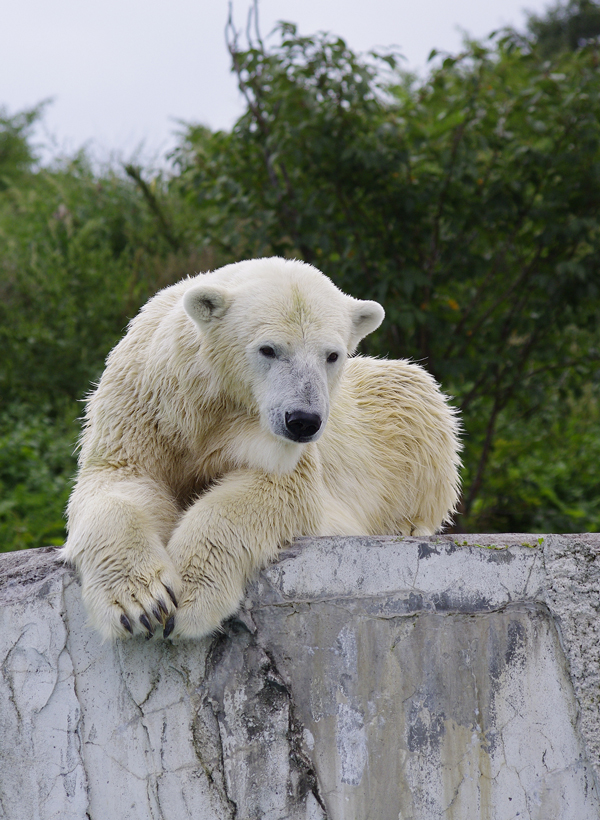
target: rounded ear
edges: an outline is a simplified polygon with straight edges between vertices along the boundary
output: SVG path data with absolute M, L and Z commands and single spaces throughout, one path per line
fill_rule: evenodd
M 208 284 L 201 284 L 185 292 L 183 299 L 183 305 L 186 312 L 199 327 L 205 327 L 213 321 L 219 319 L 225 314 L 231 303 L 230 294 L 223 288 Z
M 374 301 L 364 300 L 353 300 L 354 303 L 352 319 L 352 327 L 350 341 L 350 347 L 352 352 L 363 338 L 378 328 L 384 319 L 385 312 L 382 306 L 378 303 Z

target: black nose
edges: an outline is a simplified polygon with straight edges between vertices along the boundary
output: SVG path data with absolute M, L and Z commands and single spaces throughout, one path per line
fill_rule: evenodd
M 321 426 L 321 418 L 319 415 L 298 410 L 291 412 L 285 414 L 285 424 L 290 438 L 296 441 L 308 441 L 317 433 Z

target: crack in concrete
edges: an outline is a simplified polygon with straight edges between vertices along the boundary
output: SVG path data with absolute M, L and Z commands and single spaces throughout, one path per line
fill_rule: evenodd
M 50 812 L 48 791 L 81 771 L 88 798 L 87 818 L 91 815 L 87 766 L 112 772 L 115 781 L 130 782 L 143 812 L 155 819 L 169 817 L 166 799 L 177 781 L 186 784 L 202 777 L 201 800 L 215 800 L 216 814 L 234 819 L 248 816 L 249 808 L 232 800 L 248 786 L 231 788 L 230 772 L 242 765 L 246 782 L 272 771 L 278 796 L 271 805 L 289 806 L 267 816 L 297 820 L 310 811 L 319 816 L 330 803 L 333 816 L 392 817 L 386 792 L 396 792 L 399 778 L 420 802 L 401 804 L 404 817 L 443 818 L 468 806 L 489 806 L 486 790 L 526 800 L 527 790 L 552 795 L 569 793 L 581 820 L 593 817 L 595 790 L 574 726 L 584 712 L 568 705 L 557 719 L 551 703 L 539 702 L 544 692 L 572 699 L 567 687 L 543 689 L 545 671 L 560 676 L 564 667 L 549 666 L 547 659 L 561 647 L 555 637 L 548 643 L 556 615 L 533 597 L 531 586 L 538 568 L 533 561 L 527 571 L 497 578 L 496 592 L 509 600 L 498 607 L 464 611 L 458 596 L 468 597 L 468 579 L 449 585 L 446 577 L 439 577 L 437 597 L 445 587 L 452 609 L 435 612 L 429 595 L 424 595 L 421 608 L 397 611 L 408 596 L 358 594 L 320 596 L 255 605 L 259 629 L 250 640 L 242 630 L 226 635 L 220 651 L 212 650 L 202 678 L 199 663 L 185 666 L 186 646 L 163 654 L 157 668 L 166 679 L 164 692 L 152 677 L 155 654 L 139 654 L 141 678 L 137 677 L 136 652 L 118 657 L 80 633 L 82 617 L 73 622 L 61 611 L 66 635 L 63 647 L 55 645 L 56 631 L 48 639 L 48 649 L 36 638 L 40 656 L 31 655 L 31 668 L 55 665 L 57 674 L 39 678 L 46 687 L 36 696 L 45 732 L 56 733 L 56 746 L 62 756 L 66 738 L 71 744 L 68 759 L 61 757 L 57 776 L 51 764 L 37 805 Z M 369 743 L 378 742 L 397 730 L 398 759 L 388 763 L 379 746 L 361 786 L 335 784 L 336 744 L 334 719 L 316 730 L 318 719 L 312 712 L 313 679 L 320 688 L 320 699 L 343 684 L 345 705 L 361 714 Z M 589 642 L 595 630 L 597 601 L 570 567 L 554 567 L 558 593 L 578 598 L 563 619 L 564 629 L 576 629 L 575 643 L 570 639 L 572 681 L 589 701 L 595 691 L 589 672 L 600 667 L 589 655 Z M 405 742 L 407 705 L 426 693 L 436 694 L 423 721 L 447 714 L 457 725 L 447 726 L 443 740 L 410 753 L 401 746 Z M 355 680 L 343 680 L 339 657 L 326 642 L 344 626 L 362 633 L 364 656 Z M 35 721 L 30 719 L 16 680 L 6 684 L 6 715 L 19 745 L 26 752 Z M 111 707 L 120 692 L 126 720 L 119 736 L 97 710 L 89 713 L 100 733 L 83 742 L 86 729 L 84 705 L 94 704 L 95 675 L 103 674 L 99 703 Z M 2 665 L 6 680 L 14 669 L 29 670 L 23 658 L 14 656 L 19 639 L 26 649 L 29 609 L 20 610 Z M 71 686 L 68 665 L 73 665 L 74 704 L 68 703 L 73 722 L 66 729 L 54 712 L 61 692 Z M 185 759 L 170 749 L 186 731 L 185 723 L 171 736 L 168 722 L 180 717 L 190 721 L 191 749 L 186 745 Z M 181 817 L 197 814 L 193 787 L 181 785 Z M 411 594 L 423 578 L 419 561 L 411 574 L 401 565 Z M 346 585 L 351 578 L 340 547 L 331 559 L 345 574 L 338 580 Z M 93 773 L 94 815 L 98 814 L 103 783 Z M 47 616 L 56 617 L 57 600 L 41 597 Z M 452 712 L 444 698 L 450 694 L 460 702 L 460 712 Z M 384 657 L 367 651 L 367 642 L 376 647 L 383 638 Z M 372 691 L 389 693 L 370 710 Z M 380 541 L 376 570 L 381 573 L 385 542 Z M 42 765 L 41 747 L 29 758 L 33 767 Z M 530 798 L 521 818 L 537 816 Z M 169 687 L 186 690 L 188 696 L 168 697 Z M 355 570 L 357 581 L 367 577 L 361 560 Z M 484 769 L 484 755 L 493 755 L 489 778 Z M 73 579 L 66 574 L 62 590 L 72 589 Z M 523 580 L 530 599 L 514 601 L 522 592 Z M 461 635 L 472 628 L 474 637 L 465 644 Z M 202 659 L 209 643 L 194 646 Z M 78 598 L 69 594 L 68 607 L 79 606 Z M 459 665 L 452 647 L 466 653 Z M 327 561 L 327 550 L 320 544 L 319 560 Z M 158 705 L 154 698 L 167 696 L 170 704 Z M 507 807 L 501 817 L 506 820 L 516 812 Z M 436 584 L 428 566 L 427 587 Z M 6 813 L 6 800 L 0 794 L 0 812 Z M 487 631 L 481 625 L 482 614 L 490 620 Z M 567 549 L 564 562 L 575 560 Z M 526 745 L 534 737 L 537 751 Z M 378 781 L 387 771 L 394 777 Z M 258 734 L 259 748 L 251 741 Z
M 2 672 L 2 677 L 6 682 L 10 691 L 9 699 L 15 711 L 17 718 L 17 723 L 20 729 L 23 724 L 23 719 L 17 701 L 17 694 L 15 689 L 13 677 L 11 673 L 8 669 L 8 663 L 11 656 L 24 634 L 24 629 L 22 629 L 19 636 L 5 655 L 4 659 L 0 668 Z
M 78 746 L 79 764 L 81 768 L 82 779 L 85 790 L 87 804 L 86 809 L 86 816 L 91 820 L 90 809 L 90 787 L 87 773 L 84 750 L 85 749 L 84 736 L 85 728 L 84 709 L 78 689 L 78 677 L 75 670 L 75 665 L 71 649 L 71 636 L 70 623 L 66 601 L 65 592 L 73 581 L 72 577 L 69 581 L 68 575 L 64 575 L 61 596 L 61 603 L 60 616 L 64 626 L 65 632 L 64 650 L 68 655 L 72 671 L 73 691 L 78 706 L 77 715 L 77 721 L 75 729 L 78 739 Z

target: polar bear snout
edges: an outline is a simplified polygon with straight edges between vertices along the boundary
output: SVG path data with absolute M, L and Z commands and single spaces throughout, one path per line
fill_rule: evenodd
M 305 443 L 311 441 L 320 430 L 322 423 L 322 419 L 320 415 L 299 410 L 285 413 L 285 423 L 286 435 L 294 441 Z
M 266 369 L 263 360 L 265 354 L 259 359 L 260 369 L 255 365 L 256 357 L 249 359 L 255 370 L 253 388 L 263 425 L 273 434 L 295 444 L 303 444 L 317 441 L 323 432 L 329 415 L 329 397 L 330 387 L 341 368 L 329 373 L 321 355 L 312 353 L 304 347 L 299 350 L 291 350 L 284 356 L 267 359 L 268 363 Z

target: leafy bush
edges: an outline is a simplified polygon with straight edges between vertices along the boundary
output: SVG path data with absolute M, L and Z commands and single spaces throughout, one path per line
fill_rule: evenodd
M 386 323 L 365 343 L 364 352 L 421 360 L 461 408 L 465 429 L 464 495 L 457 530 L 599 530 L 598 473 L 600 377 L 597 317 L 600 309 L 600 80 L 596 42 L 551 48 L 534 20 L 528 37 L 505 31 L 483 44 L 469 43 L 460 56 L 440 58 L 424 82 L 403 73 L 394 53 L 357 57 L 340 38 L 324 34 L 301 38 L 292 24 L 282 24 L 272 45 L 251 41 L 244 49 L 233 32 L 228 47 L 247 109 L 230 132 L 214 132 L 193 124 L 184 127 L 169 175 L 132 166 L 93 170 L 84 153 L 44 169 L 37 166 L 30 131 L 40 108 L 12 117 L 0 111 L 0 438 L 0 549 L 59 542 L 64 536 L 62 513 L 75 467 L 78 402 L 102 372 L 104 359 L 142 303 L 158 289 L 187 275 L 243 258 L 277 254 L 311 261 L 353 296 L 379 299 L 387 309 Z M 597 13 L 596 3 L 573 3 L 568 6 Z
M 474 42 L 460 57 L 448 58 L 421 84 L 399 72 L 394 55 L 373 56 L 370 64 L 357 58 L 338 37 L 299 37 L 293 25 L 281 24 L 278 42 L 267 49 L 261 40 L 242 50 L 234 36 L 230 44 L 234 68 L 248 108 L 229 135 L 190 127 L 176 159 L 182 172 L 175 182 L 197 211 L 208 235 L 234 253 L 252 255 L 274 253 L 300 257 L 319 266 L 342 288 L 360 297 L 380 299 L 388 309 L 384 329 L 366 342 L 369 351 L 424 361 L 458 403 L 466 425 L 465 492 L 458 526 L 472 527 L 473 504 L 485 504 L 486 473 L 512 418 L 530 418 L 520 429 L 524 436 L 535 434 L 534 410 L 552 407 L 561 417 L 569 404 L 554 405 L 555 391 L 567 397 L 588 383 L 598 390 L 598 340 L 600 221 L 600 83 L 595 46 L 555 56 L 552 61 L 540 60 L 528 42 L 514 33 L 499 35 L 486 48 Z
M 75 420 L 71 408 L 57 418 L 39 408 L 35 412 L 31 406 L 14 406 L 0 415 L 0 551 L 20 549 L 31 547 L 62 544 L 65 536 L 64 511 L 72 485 L 72 480 L 75 470 L 74 441 Z

